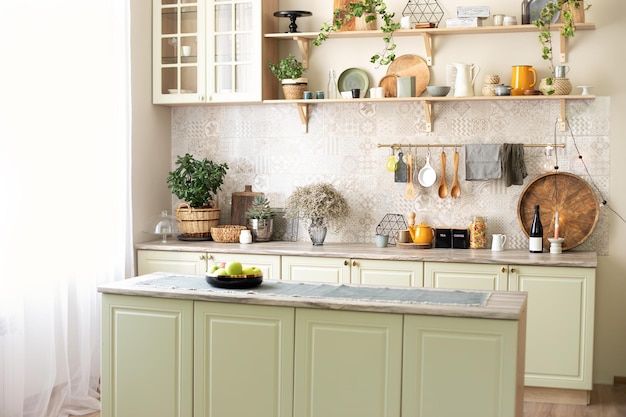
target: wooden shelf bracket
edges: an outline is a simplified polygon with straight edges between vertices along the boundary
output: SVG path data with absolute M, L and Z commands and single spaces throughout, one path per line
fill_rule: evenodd
M 422 33 L 422 36 L 424 41 L 424 45 L 426 56 L 426 62 L 428 66 L 432 66 L 433 64 L 432 42 L 432 36 L 428 33 Z
M 302 103 L 295 103 L 303 127 L 303 131 L 304 133 L 308 133 L 309 111 L 309 109 L 308 104 Z
M 311 41 L 306 38 L 296 36 L 292 39 L 296 40 L 300 51 L 304 68 L 307 69 L 309 68 L 309 61 Z
M 561 98 L 560 103 L 560 115 L 559 119 L 560 125 L 560 131 L 564 132 L 566 129 L 566 100 Z
M 423 104 L 424 114 L 426 122 L 426 131 L 428 132 L 432 132 L 432 102 L 428 101 L 424 101 L 422 102 Z

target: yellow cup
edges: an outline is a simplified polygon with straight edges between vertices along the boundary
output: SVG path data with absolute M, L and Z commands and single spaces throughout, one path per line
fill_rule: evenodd
M 512 66 L 511 91 L 511 95 L 524 95 L 524 91 L 532 89 L 536 85 L 537 79 L 537 75 L 536 70 L 531 66 L 525 65 Z

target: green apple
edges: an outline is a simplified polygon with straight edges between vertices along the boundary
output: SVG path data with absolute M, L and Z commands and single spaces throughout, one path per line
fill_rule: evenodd
M 216 264 L 214 265 L 213 265 L 210 271 L 212 273 L 213 273 L 220 268 L 220 266 Z
M 218 269 L 214 271 L 214 275 L 219 276 L 225 276 L 229 275 L 227 271 L 223 268 L 218 268 Z
M 241 263 L 236 261 L 232 261 L 227 263 L 224 269 L 225 269 L 229 276 L 230 275 L 241 275 L 243 271 L 243 268 Z
M 253 267 L 247 267 L 242 269 L 242 274 L 247 275 L 253 275 L 255 274 L 254 269 Z

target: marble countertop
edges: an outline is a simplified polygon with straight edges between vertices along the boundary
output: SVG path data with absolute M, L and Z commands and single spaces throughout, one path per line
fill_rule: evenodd
M 350 285 L 304 283 L 277 281 L 264 281 L 258 288 L 235 290 L 216 288 L 208 284 L 204 276 L 179 275 L 168 273 L 154 273 L 98 286 L 98 292 L 109 294 L 204 301 L 342 310 L 380 312 L 400 314 L 428 315 L 509 320 L 519 320 L 526 312 L 527 295 L 523 292 L 486 291 L 469 291 L 414 288 L 391 288 Z
M 232 253 L 287 256 L 308 256 L 359 259 L 446 262 L 493 264 L 580 267 L 597 268 L 597 256 L 596 252 L 567 251 L 561 254 L 554 254 L 546 253 L 536 254 L 523 250 L 506 250 L 499 252 L 494 252 L 489 249 L 422 249 L 400 248 L 389 246 L 385 248 L 379 248 L 372 244 L 326 243 L 321 246 L 314 246 L 307 242 L 289 242 L 281 241 L 261 242 L 249 244 L 229 243 L 219 243 L 211 241 L 198 241 L 194 242 L 173 240 L 163 243 L 159 240 L 135 244 L 136 249 L 146 250 L 210 252 L 217 253 Z

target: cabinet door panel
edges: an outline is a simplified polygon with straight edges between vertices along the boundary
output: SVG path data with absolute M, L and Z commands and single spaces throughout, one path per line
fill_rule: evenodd
M 352 284 L 358 284 L 384 286 L 417 287 L 422 287 L 423 283 L 423 263 L 411 261 L 396 261 L 376 260 L 356 259 L 352 261 L 351 280 Z
M 102 305 L 102 417 L 192 417 L 192 411 L 193 345 L 193 302 L 184 300 L 157 299 L 104 294 Z
M 428 287 L 448 289 L 487 290 L 507 290 L 507 268 L 502 265 L 478 264 L 454 263 L 424 262 L 424 286 Z
M 294 309 L 286 307 L 256 306 L 220 303 L 195 302 L 195 334 L 194 417 L 244 416 L 267 417 L 292 417 L 294 327 Z
M 400 402 L 402 351 L 402 316 L 390 314 L 298 309 L 296 315 L 296 348 L 294 390 L 294 417 L 343 417 L 347 416 L 372 417 L 391 417 L 400 415 Z
M 517 360 L 521 359 L 523 335 L 517 321 L 406 315 L 404 326 L 404 368 L 402 388 L 402 416 L 444 417 L 455 416 L 480 417 L 522 416 L 522 369 L 517 367 Z
M 528 323 L 526 355 L 526 385 L 592 390 L 592 362 L 594 307 L 595 269 L 589 268 L 582 268 L 515 266 L 510 278 L 512 287 L 520 291 L 528 291 Z
M 207 263 L 205 254 L 201 252 L 185 252 L 163 251 L 139 250 L 137 253 L 137 265 L 138 275 L 142 275 L 157 272 L 169 272 L 178 274 L 195 275 L 202 275 L 206 273 Z
M 282 256 L 282 266 L 281 271 L 283 280 L 329 283 L 350 283 L 350 266 L 347 259 L 337 258 L 303 257 L 293 256 Z

